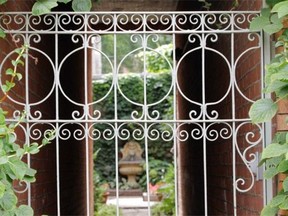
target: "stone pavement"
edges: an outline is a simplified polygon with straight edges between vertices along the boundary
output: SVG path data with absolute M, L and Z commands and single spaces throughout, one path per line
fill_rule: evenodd
M 148 214 L 148 202 L 143 201 L 143 198 L 141 197 L 130 197 L 132 196 L 126 197 L 122 197 L 122 195 L 119 199 L 118 203 L 117 203 L 117 199 L 114 197 L 109 197 L 107 201 L 107 205 L 116 205 L 118 204 L 119 206 L 122 210 L 123 216 L 147 216 Z M 154 205 L 157 202 L 150 202 L 150 207 Z

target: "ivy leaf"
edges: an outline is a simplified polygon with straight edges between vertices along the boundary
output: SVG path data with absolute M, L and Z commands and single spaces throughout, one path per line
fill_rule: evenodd
M 30 148 L 29 146 L 28 152 L 31 154 L 35 154 L 39 152 L 38 144 L 36 143 L 31 143 Z
M 5 73 L 7 74 L 5 75 L 13 75 L 14 73 L 13 69 L 12 68 L 8 68 Z
M 19 180 L 22 180 L 26 172 L 27 168 L 27 164 L 26 164 L 18 158 L 17 157 L 13 157 L 10 161 L 9 159 L 9 166 L 11 170 L 14 174 Z
M 16 73 L 16 75 L 19 82 L 22 78 L 23 77 L 21 73 Z
M 58 0 L 37 0 L 34 4 L 32 8 L 32 11 L 33 15 L 41 15 L 46 14 L 51 12 L 51 9 L 57 6 L 58 6 L 57 1 Z
M 271 35 L 281 30 L 283 27 L 282 23 L 272 23 L 274 24 L 270 24 L 263 27 L 263 30 L 267 33 Z
M 287 210 L 288 208 L 288 198 L 287 198 L 281 203 L 283 204 L 279 205 L 279 208 L 285 210 Z
M 278 172 L 286 172 L 288 169 L 288 160 L 285 160 L 281 161 L 281 162 L 277 168 Z
M 284 192 L 287 192 L 288 190 L 288 178 L 287 176 L 283 182 L 283 186 Z
M 259 16 L 260 17 L 256 17 L 251 21 L 249 29 L 252 31 L 259 31 L 265 27 L 266 26 L 270 24 L 270 22 L 269 17 Z
M 0 166 L 2 164 L 6 164 L 8 162 L 8 158 L 6 152 L 5 150 L 4 152 L 3 148 L 1 151 L 0 149 Z
M 7 128 L 5 124 L 6 120 L 5 115 L 4 115 L 0 113 L 0 123 L 3 128 L 5 128 L 5 132 Z M 5 134 L 6 136 L 6 131 Z
M 269 85 L 267 87 L 264 91 L 266 92 L 264 93 L 271 93 L 279 90 L 286 86 L 288 86 L 288 83 L 287 82 L 279 81 L 281 80 L 276 80 L 274 81 Z
M 253 123 L 258 123 L 263 122 L 270 121 L 272 118 L 277 112 L 278 108 L 277 104 L 274 103 L 272 99 L 259 99 L 261 100 L 257 100 L 251 107 L 249 111 L 249 115 Z
M 6 192 L 0 200 L 0 205 L 3 209 L 7 211 L 11 210 L 16 207 L 17 201 L 17 197 L 11 192 Z
M 264 207 L 261 212 L 260 216 L 276 216 L 274 215 L 278 212 L 278 208 L 276 207 L 272 207 L 268 205 Z
M 279 156 L 288 152 L 288 146 L 287 144 L 283 144 L 283 145 L 276 143 L 272 143 L 274 144 L 270 144 L 263 150 L 262 155 L 262 160 L 266 158 L 278 157 Z
M 0 199 L 3 197 L 5 192 L 6 188 L 5 184 L 1 181 L 0 182 Z
M 269 179 L 273 177 L 279 173 L 276 167 L 271 167 L 266 170 L 265 171 L 263 174 L 264 178 Z
M 273 207 L 277 207 L 286 199 L 287 195 L 281 194 L 276 196 L 271 200 L 271 203 L 270 201 L 269 206 Z
M 20 148 L 16 150 L 16 156 L 18 157 L 22 157 L 24 155 L 25 151 L 24 149 Z
M 1 5 L 7 2 L 7 0 L 0 0 L 0 5 Z
M 5 38 L 6 34 L 3 29 L 0 28 L 0 38 Z
M 27 172 L 24 174 L 32 177 L 35 176 L 35 175 L 37 171 L 35 169 L 29 168 L 25 171 Z
M 16 211 L 16 213 L 15 211 L 16 216 L 25 216 L 23 215 L 28 216 L 33 216 L 34 214 L 33 210 L 30 206 L 24 205 L 20 205 L 18 209 Z
M 271 80 L 274 81 L 279 80 L 284 81 L 288 81 L 288 76 L 287 72 L 288 70 L 288 66 L 287 64 L 285 71 L 284 69 L 280 70 L 276 73 L 275 73 L 271 76 Z
M 276 13 L 278 13 L 278 17 L 280 18 L 285 16 L 288 15 L 288 1 L 282 1 L 284 2 L 280 2 L 275 5 L 272 9 L 271 12 Z
M 78 11 L 81 12 L 86 11 L 90 11 L 92 6 L 91 0 L 73 0 L 72 3 L 72 7 L 74 11 Z

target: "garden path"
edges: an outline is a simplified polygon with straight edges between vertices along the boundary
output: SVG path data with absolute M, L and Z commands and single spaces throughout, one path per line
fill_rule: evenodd
M 148 214 L 148 202 L 143 201 L 143 198 L 141 197 L 121 197 L 123 196 L 119 197 L 119 206 L 122 210 L 123 216 L 147 216 Z M 106 204 L 109 205 L 117 205 L 117 201 L 116 197 L 109 197 Z M 152 206 L 157 202 L 150 202 L 150 206 Z

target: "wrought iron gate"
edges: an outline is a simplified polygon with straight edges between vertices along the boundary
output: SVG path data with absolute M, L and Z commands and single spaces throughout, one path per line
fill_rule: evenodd
M 174 166 L 175 182 L 175 215 L 180 215 L 183 207 L 181 202 L 188 197 L 184 177 L 188 165 L 192 171 L 196 163 L 200 163 L 202 171 L 196 174 L 200 180 L 204 215 L 212 214 L 213 201 L 222 200 L 228 213 L 236 215 L 248 205 L 243 202 L 243 196 L 249 200 L 249 196 L 259 197 L 265 202 L 265 186 L 261 179 L 261 171 L 257 167 L 258 153 L 264 144 L 264 133 L 261 125 L 252 125 L 249 120 L 248 113 L 249 106 L 257 97 L 261 97 L 262 77 L 262 34 L 258 32 L 251 33 L 248 29 L 250 20 L 256 16 L 257 12 L 133 12 L 54 13 L 39 17 L 34 16 L 29 13 L 6 13 L 0 16 L 1 26 L 14 42 L 6 47 L 6 56 L 2 55 L 1 64 L 2 84 L 6 66 L 13 57 L 14 47 L 25 44 L 29 47 L 23 72 L 24 80 L 10 96 L 6 105 L 12 110 L 9 121 L 16 121 L 18 115 L 24 109 L 27 114 L 26 120 L 21 127 L 24 142 L 29 143 L 44 136 L 46 130 L 56 130 L 56 136 L 51 148 L 54 155 L 50 163 L 55 166 L 55 177 L 57 205 L 57 215 L 61 214 L 65 193 L 63 187 L 71 181 L 64 176 L 70 165 L 80 168 L 79 175 L 85 174 L 86 214 L 91 215 L 92 160 L 93 142 L 95 148 L 99 142 L 113 143 L 113 165 L 116 196 L 118 201 L 121 182 L 119 171 L 120 149 L 129 139 L 139 142 L 144 151 L 143 157 L 145 162 L 146 186 L 151 180 L 149 166 L 151 155 L 150 148 L 166 148 L 172 151 L 171 162 Z M 136 81 L 140 83 L 139 98 L 129 93 L 129 88 L 124 88 L 121 80 L 133 75 L 135 80 L 130 83 L 132 89 Z M 41 186 L 41 177 L 38 186 L 29 185 L 23 190 L 28 196 L 27 202 L 32 206 L 34 197 Z M 166 72 L 160 68 L 157 74 L 149 67 L 149 54 L 154 54 L 154 58 L 166 65 Z M 96 84 L 107 82 L 106 92 L 94 92 Z M 162 52 L 158 47 L 168 42 L 172 44 L 168 55 Z M 159 81 L 158 86 L 151 84 L 156 75 L 159 80 L 167 79 L 168 87 Z M 27 156 L 28 163 L 37 167 L 37 159 Z M 77 150 L 81 156 L 75 156 L 72 147 L 85 145 Z M 223 197 L 214 196 L 220 188 L 220 183 L 223 190 Z M 43 154 L 39 163 L 48 163 Z M 85 160 L 85 172 L 80 164 Z M 121 116 L 124 109 L 130 114 Z M 102 149 L 100 154 L 106 154 L 108 150 Z M 77 165 L 73 164 L 73 157 L 77 158 Z M 105 101 L 111 100 L 110 108 Z M 149 216 L 152 207 L 148 204 Z M 122 52 L 128 46 L 132 49 Z M 109 109 L 113 110 L 111 115 L 107 113 Z M 74 156 L 66 156 L 72 151 Z M 36 57 L 39 63 L 33 63 Z M 147 186 L 148 194 L 152 190 Z M 190 167 L 187 156 L 192 163 Z M 104 45 L 111 48 L 103 49 Z M 153 99 L 147 97 L 152 94 Z

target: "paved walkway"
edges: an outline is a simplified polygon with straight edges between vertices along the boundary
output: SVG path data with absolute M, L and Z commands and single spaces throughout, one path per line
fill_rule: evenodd
M 123 216 L 147 216 L 148 214 L 148 202 L 144 202 L 142 197 L 120 197 L 118 203 L 116 198 L 114 197 L 109 197 L 107 201 L 107 205 L 117 205 L 118 204 L 119 206 L 122 210 Z M 150 202 L 150 207 L 154 205 L 157 202 Z

